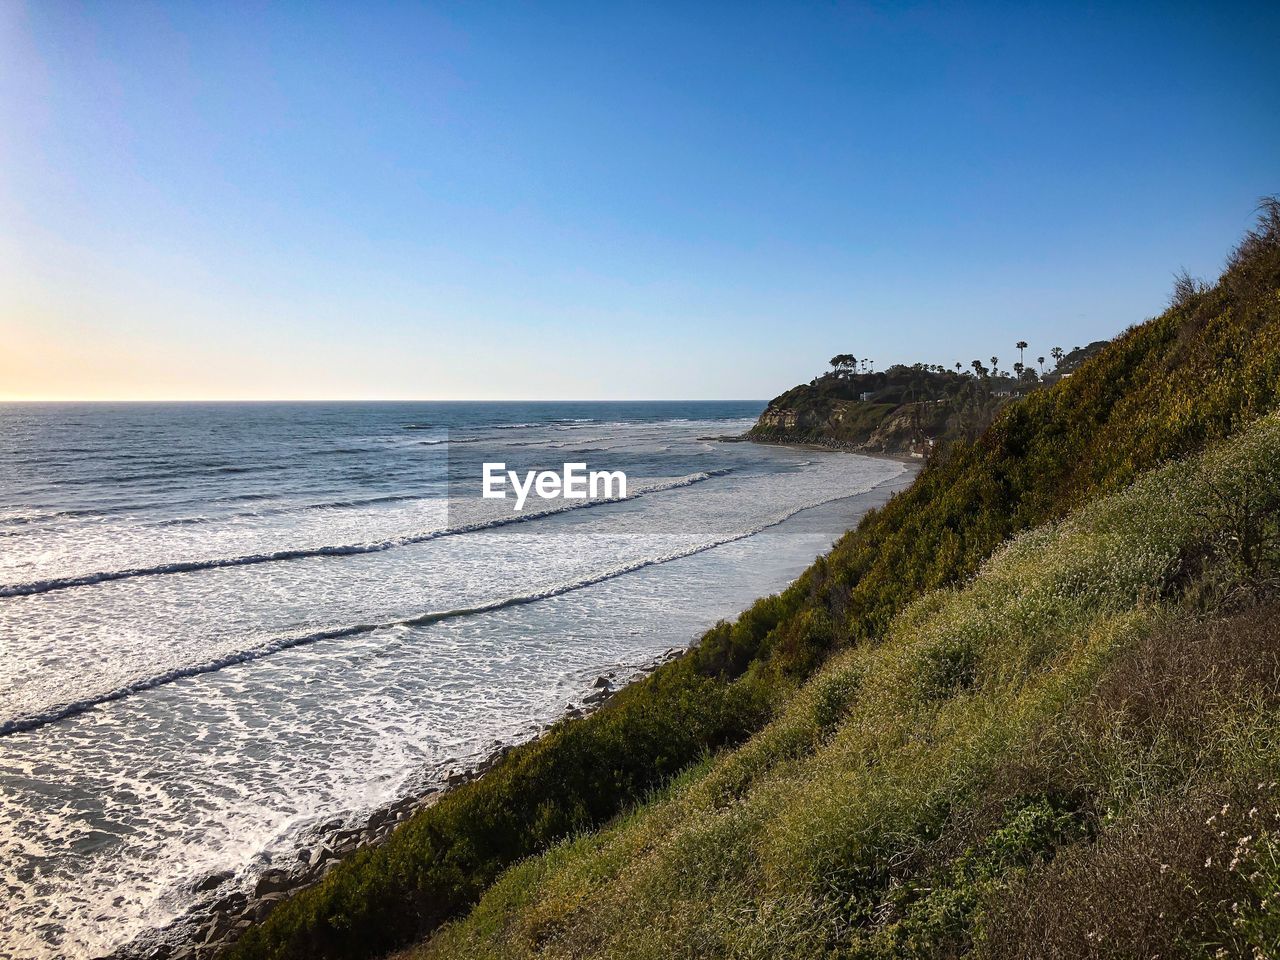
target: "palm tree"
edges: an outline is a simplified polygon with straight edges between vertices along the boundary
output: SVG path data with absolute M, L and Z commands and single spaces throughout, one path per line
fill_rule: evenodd
M 1014 364 L 1014 371 L 1016 379 L 1021 379 L 1023 371 L 1025 367 L 1023 363 L 1020 361 Z
M 1019 350 L 1019 361 L 1021 364 L 1024 360 L 1023 352 L 1028 346 L 1028 342 L 1021 340 L 1015 344 L 1015 348 Z
M 982 365 L 980 360 L 975 359 L 971 363 L 975 376 L 982 377 L 986 375 L 986 370 Z
M 1041 356 L 1036 359 L 1040 368 L 1040 373 L 1043 378 L 1044 372 L 1044 365 L 1047 359 L 1043 356 Z
M 998 357 L 994 356 L 990 358 L 992 363 L 992 376 L 998 376 L 999 372 L 998 367 Z
M 1055 368 L 1059 365 L 1064 355 L 1064 351 L 1061 347 L 1055 346 L 1050 350 L 1050 355 L 1054 360 L 1055 364 Z
M 958 361 L 954 365 L 958 374 L 962 369 L 962 363 Z

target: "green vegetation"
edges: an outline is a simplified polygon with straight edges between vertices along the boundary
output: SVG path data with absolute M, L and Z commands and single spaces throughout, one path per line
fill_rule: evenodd
M 464 911 L 511 863 L 552 847 L 509 871 L 463 926 L 451 927 L 430 950 L 457 957 L 547 952 L 551 955 L 810 955 L 827 950 L 942 954 L 977 944 L 1000 955 L 988 900 L 998 890 L 1020 890 L 1033 908 L 1039 864 L 1053 851 L 1104 836 L 1123 850 L 1123 830 L 1157 830 L 1156 816 L 1181 824 L 1179 803 L 1195 805 L 1196 780 L 1102 779 L 1109 769 L 1067 764 L 1072 748 L 1092 763 L 1143 765 L 1137 746 L 1107 739 L 1083 706 L 1149 637 L 1189 630 L 1183 609 L 1210 609 L 1264 587 L 1264 570 L 1240 573 L 1242 561 L 1209 534 L 1233 529 L 1213 489 L 1228 490 L 1251 446 L 1229 447 L 1221 468 L 1170 467 L 1096 506 L 1089 501 L 1122 490 L 1147 470 L 1228 438 L 1276 407 L 1280 382 L 1280 206 L 1272 206 L 1213 288 L 1194 289 L 1159 317 L 1127 332 L 1068 378 L 1010 404 L 983 435 L 932 461 L 912 488 L 866 519 L 791 587 L 708 632 L 699 647 L 584 720 L 568 722 L 415 818 L 381 848 L 361 852 L 250 931 L 231 952 L 234 957 L 367 957 L 408 942 Z M 1243 775 L 1261 714 L 1240 713 L 1234 752 L 1216 768 Z M 1249 511 L 1265 555 L 1270 520 L 1265 508 Z M 1230 689 L 1222 702 L 1262 701 L 1243 687 Z M 1250 435 L 1256 445 L 1275 439 L 1271 421 Z M 1069 771 L 1099 776 L 1092 794 Z M 1251 497 L 1274 488 L 1257 470 Z M 989 561 L 1003 541 L 1041 526 Z M 1241 915 L 1248 924 L 1264 929 L 1265 913 Z M 1144 812 L 1141 797 L 1170 804 Z M 1067 891 L 1084 873 L 1056 880 Z M 1110 869 L 1086 857 L 1085 871 Z
M 1166 467 L 1060 521 L 1023 534 L 995 555 L 967 586 L 930 592 L 901 612 L 881 641 L 836 656 L 759 735 L 680 780 L 669 792 L 599 833 L 584 835 L 509 871 L 467 920 L 447 928 L 413 957 L 784 957 L 1043 956 L 1046 934 L 1067 954 L 1194 955 L 1206 949 L 1272 949 L 1280 926 L 1262 906 L 1279 874 L 1278 805 L 1269 784 L 1280 760 L 1280 652 L 1269 590 L 1242 607 L 1205 615 L 1194 601 L 1206 580 L 1232 593 L 1244 585 L 1226 526 L 1214 526 L 1209 487 L 1264 490 L 1267 506 L 1280 504 L 1280 414 L 1200 460 Z M 1181 560 L 1214 545 L 1193 583 L 1181 575 Z M 1139 941 L 1124 923 L 1135 908 L 1145 915 Z M 1106 930 L 1117 942 L 1094 945 L 1089 936 Z M 1162 919 L 1150 902 L 1180 911 Z M 1158 842 L 1134 841 L 1164 831 Z
M 1052 372 L 1043 373 L 1045 357 L 1037 358 L 1042 372 L 1016 361 L 1012 372 L 998 370 L 998 358 L 993 356 L 991 369 L 974 359 L 968 367 L 957 361 L 954 371 L 935 364 L 894 365 L 883 372 L 866 371 L 868 360 L 859 361 L 848 353 L 831 358 L 832 372 L 790 390 L 772 400 L 748 435 L 751 439 L 780 442 L 808 442 L 873 453 L 934 455 L 957 441 L 976 439 L 1011 400 L 1060 381 L 1108 344 L 1102 340 L 1066 353 L 1055 347 L 1051 352 L 1056 364 Z M 1024 351 L 1028 344 L 1020 340 L 1015 348 Z

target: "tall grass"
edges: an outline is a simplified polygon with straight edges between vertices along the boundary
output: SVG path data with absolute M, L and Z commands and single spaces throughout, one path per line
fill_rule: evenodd
M 1020 956 L 1054 930 L 1089 927 L 1098 905 L 1080 911 L 1068 897 L 1081 872 L 1098 880 L 1141 875 L 1179 915 L 1160 926 L 1170 951 L 1251 946 L 1250 933 L 1220 901 L 1224 890 L 1248 905 L 1248 881 L 1229 865 L 1259 847 L 1239 851 L 1247 822 L 1209 831 L 1187 848 L 1212 860 L 1191 886 L 1161 876 L 1186 868 L 1186 855 L 1142 859 L 1141 831 L 1163 836 L 1169 849 L 1188 816 L 1213 813 L 1224 790 L 1249 796 L 1254 778 L 1280 760 L 1280 654 L 1271 606 L 1208 622 L 1170 586 L 1187 548 L 1217 539 L 1205 490 L 1250 477 L 1276 478 L 1271 466 L 1280 460 L 1280 416 L 1272 416 L 1207 456 L 1147 474 L 1126 490 L 1015 539 L 990 559 L 969 584 L 924 595 L 895 618 L 881 644 L 847 651 L 828 664 L 759 735 L 678 782 L 666 796 L 636 810 L 603 832 L 580 836 L 508 871 L 467 919 L 444 929 L 413 957 L 678 957 L 949 956 L 978 949 L 990 956 Z M 1214 553 L 1200 576 L 1234 577 L 1228 554 Z M 1063 874 L 1056 856 L 1062 850 L 1089 866 Z M 1075 955 L 1095 955 L 1093 943 L 1078 930 Z

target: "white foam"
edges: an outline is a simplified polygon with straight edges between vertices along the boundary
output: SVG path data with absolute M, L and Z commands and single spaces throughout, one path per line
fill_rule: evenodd
M 789 580 L 843 527 L 839 503 L 795 516 L 796 512 L 859 492 L 902 471 L 895 463 L 740 445 L 703 446 L 707 423 L 611 426 L 618 455 L 657 458 L 664 447 L 710 457 L 709 469 L 667 477 L 649 476 L 640 496 L 598 508 L 562 510 L 533 522 L 495 524 L 472 503 L 445 517 L 442 504 L 412 500 L 236 517 L 201 508 L 212 522 L 144 530 L 109 541 L 125 528 L 117 519 L 64 528 L 89 558 L 202 548 L 185 560 L 219 560 L 208 545 L 225 543 L 294 544 L 319 532 L 379 530 L 378 539 L 331 540 L 340 547 L 393 544 L 382 548 L 134 576 L 0 600 L 0 631 L 9 647 L 0 667 L 0 702 L 12 724 L 0 741 L 0 877 L 11 894 L 0 907 L 0 954 L 45 960 L 98 956 L 150 926 L 165 924 L 192 905 L 191 881 L 214 870 L 233 869 L 243 887 L 270 861 L 290 858 L 298 834 L 318 818 L 357 817 L 496 738 L 517 739 L 585 694 L 596 671 L 641 663 Z M 468 529 L 441 536 L 447 519 Z M 308 502 L 344 500 L 316 493 Z

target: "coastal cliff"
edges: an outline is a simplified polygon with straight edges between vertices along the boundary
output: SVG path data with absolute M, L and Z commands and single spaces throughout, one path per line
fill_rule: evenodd
M 922 956 L 1272 956 L 1280 925 L 1270 905 L 1280 884 L 1280 800 L 1280 645 L 1280 262 L 1280 201 L 1269 203 L 1215 285 L 1187 289 L 1161 315 L 1127 330 L 1068 376 L 1003 401 L 987 429 L 930 461 L 911 487 L 868 516 L 790 586 L 708 631 L 689 652 L 621 691 L 594 715 L 562 723 L 401 825 L 382 845 L 359 853 L 248 929 L 229 955 L 237 960 L 364 960 L 421 941 L 402 956 L 425 960 L 459 957 L 858 956 L 905 959 Z M 775 400 L 761 430 L 818 443 L 890 432 L 898 411 L 936 397 L 867 398 L 838 395 L 853 386 L 812 384 Z
M 883 372 L 853 373 L 846 370 L 832 372 L 789 390 L 772 400 L 744 439 L 762 442 L 813 444 L 860 453 L 923 457 L 956 441 L 976 439 L 1008 403 L 1066 379 L 1086 361 L 1105 347 L 1110 341 L 1097 341 L 1062 355 L 1053 371 L 1042 375 L 1024 368 L 1015 376 L 980 367 L 975 360 L 973 373 L 928 364 L 896 365 Z
M 749 439 L 766 442 L 805 443 L 871 454 L 924 456 L 943 432 L 948 411 L 943 401 L 897 405 L 887 404 L 863 404 L 847 400 L 832 400 L 825 404 L 799 404 L 794 406 L 775 400 L 761 415 L 757 423 L 748 434 Z

